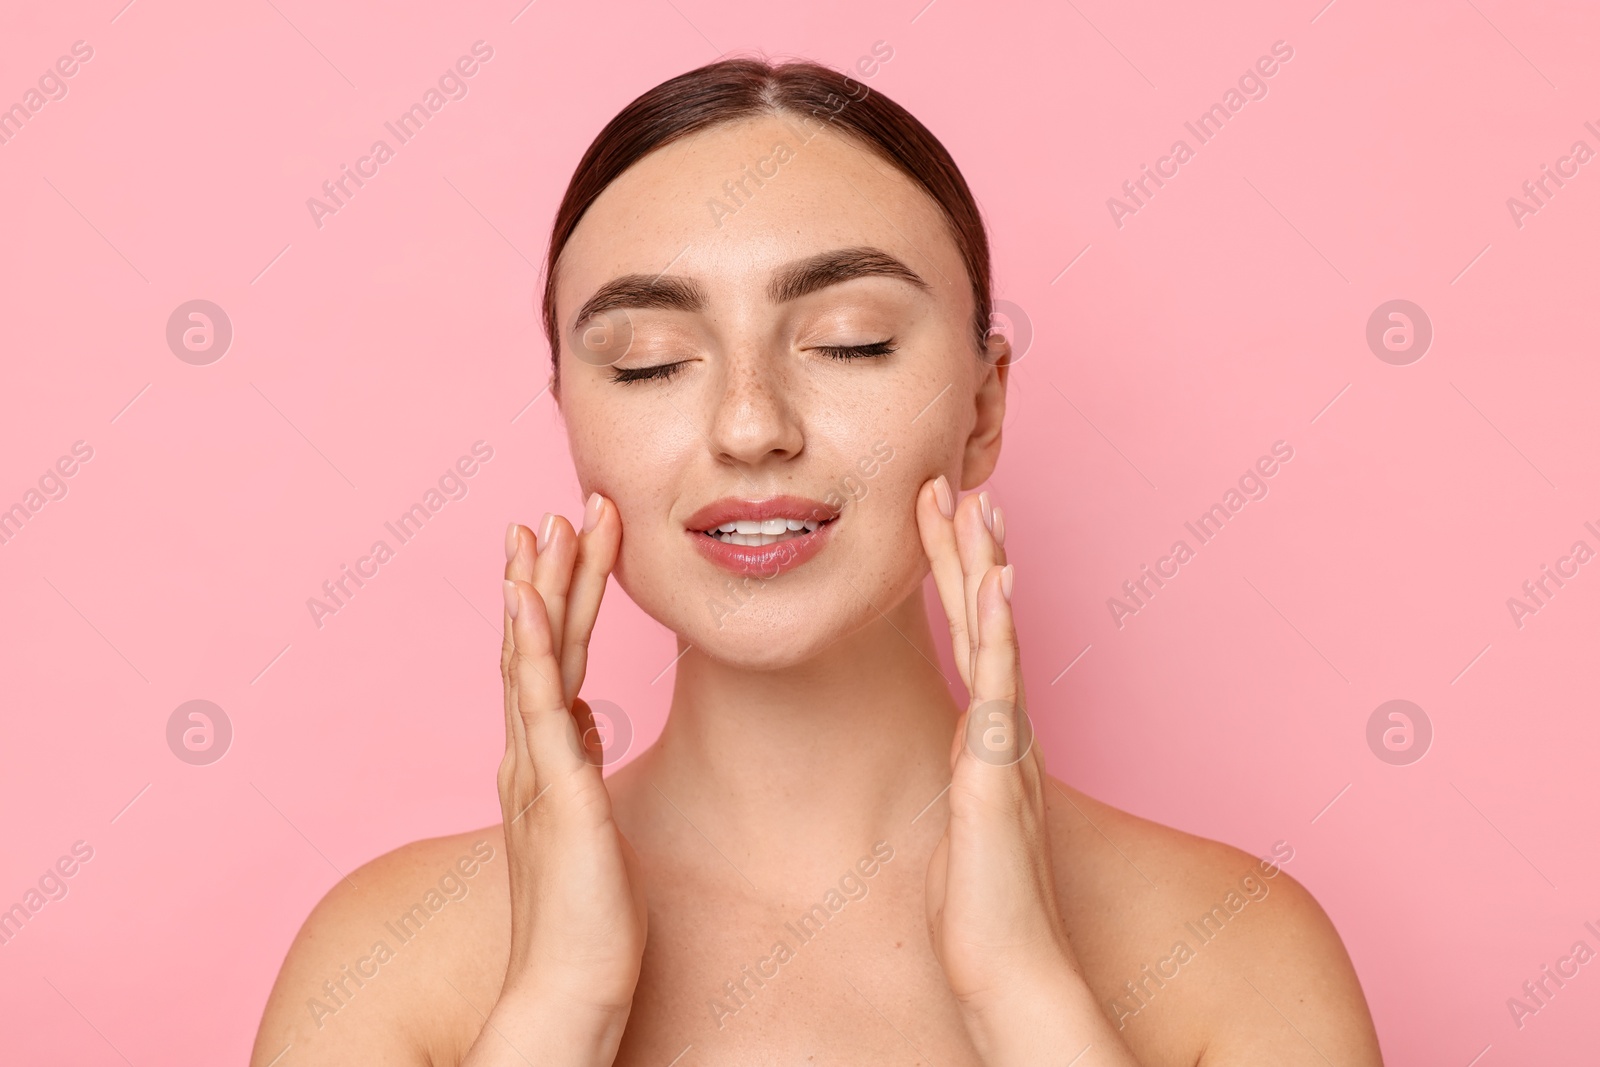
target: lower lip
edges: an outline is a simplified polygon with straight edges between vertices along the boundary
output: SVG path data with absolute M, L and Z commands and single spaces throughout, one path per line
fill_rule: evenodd
M 771 578 L 800 566 L 818 553 L 824 546 L 837 519 L 826 523 L 809 533 L 760 546 L 749 546 L 721 541 L 700 531 L 688 531 L 696 547 L 710 562 L 737 574 Z

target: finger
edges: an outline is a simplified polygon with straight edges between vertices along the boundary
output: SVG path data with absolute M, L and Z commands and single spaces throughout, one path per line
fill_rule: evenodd
M 577 539 L 576 560 L 566 604 L 565 630 L 561 647 L 561 666 L 564 691 L 571 700 L 579 693 L 585 676 L 589 643 L 610 573 L 617 559 L 622 534 L 620 518 L 614 503 L 594 492 L 586 503 L 583 528 Z
M 515 522 L 507 526 L 505 544 L 506 562 L 503 574 L 504 580 L 530 581 L 532 573 L 532 552 L 533 538 L 526 528 Z M 502 669 L 507 666 L 513 643 L 513 637 L 509 612 L 503 612 Z
M 922 546 L 929 560 L 940 600 L 946 616 L 952 643 L 952 654 L 964 685 L 971 689 L 970 660 L 964 580 L 952 518 L 955 508 L 954 498 L 944 474 L 924 484 L 917 497 L 916 514 Z
M 536 588 L 528 582 L 508 582 L 508 603 L 515 607 L 513 626 L 515 648 L 510 669 L 517 707 L 535 780 L 541 789 L 558 777 L 584 765 L 575 724 L 561 688 L 560 668 L 556 656 L 546 608 Z
M 541 523 L 536 540 L 532 582 L 546 609 L 553 649 L 562 649 L 565 631 L 567 605 L 577 547 L 577 538 L 569 521 L 563 516 L 547 513 Z
M 978 638 L 972 699 L 974 712 L 982 722 L 996 725 L 1001 733 L 989 737 L 1008 743 L 1010 747 L 1001 749 L 999 763 L 1016 762 L 1031 754 L 1033 730 L 1026 717 L 1020 672 L 1020 658 L 1010 598 L 1015 582 L 1013 566 L 993 566 L 983 574 L 977 599 L 977 628 Z
M 507 595 L 503 612 L 503 638 L 501 654 L 501 666 L 508 752 L 526 751 L 526 743 L 516 705 L 516 693 L 510 670 L 515 647 L 512 621 L 509 609 L 514 600 Z M 504 571 L 504 581 L 531 581 L 533 561 L 533 537 L 531 532 L 519 524 L 510 523 L 506 532 L 505 550 L 507 559 Z
M 596 726 L 593 711 L 589 704 L 580 698 L 573 698 L 571 702 L 571 712 L 574 722 L 574 726 L 585 758 L 594 765 L 604 766 L 604 750 L 602 733 Z
M 967 497 L 957 506 L 954 523 L 964 586 L 964 607 L 969 644 L 969 678 L 973 678 L 973 664 L 979 642 L 978 607 L 979 586 L 984 576 L 997 562 L 998 546 L 992 533 L 993 511 L 987 490 Z M 974 688 L 969 682 L 969 693 Z
M 1019 694 L 1018 670 L 1020 663 L 1011 599 L 1015 584 L 1015 568 L 1011 565 L 992 565 L 981 573 L 976 608 L 978 615 L 976 629 L 978 635 L 974 698 L 988 700 L 1016 700 Z

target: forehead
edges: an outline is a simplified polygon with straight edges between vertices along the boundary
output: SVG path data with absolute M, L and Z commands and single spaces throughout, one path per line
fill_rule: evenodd
M 754 118 L 721 125 L 683 138 L 646 156 L 618 177 L 590 206 L 561 254 L 556 296 L 563 326 L 582 302 L 608 280 L 629 273 L 686 275 L 701 280 L 714 302 L 719 294 L 763 293 L 771 271 L 798 258 L 838 248 L 869 246 L 884 249 L 919 272 L 940 295 L 959 295 L 966 283 L 963 263 L 941 209 L 921 187 L 877 154 L 825 124 L 786 115 Z

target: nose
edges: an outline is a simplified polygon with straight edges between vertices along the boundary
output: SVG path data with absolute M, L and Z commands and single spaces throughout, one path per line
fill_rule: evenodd
M 721 368 L 720 389 L 713 389 L 711 420 L 707 437 L 720 462 L 751 466 L 797 456 L 804 445 L 804 436 L 795 396 L 780 354 L 754 350 L 727 360 Z

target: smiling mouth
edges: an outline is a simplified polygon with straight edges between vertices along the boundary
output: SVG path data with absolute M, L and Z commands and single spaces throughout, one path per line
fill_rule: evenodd
M 722 543 L 751 547 L 760 547 L 806 536 L 835 520 L 831 519 L 822 520 L 776 517 L 769 519 L 732 521 L 711 529 L 700 531 L 704 535 Z

